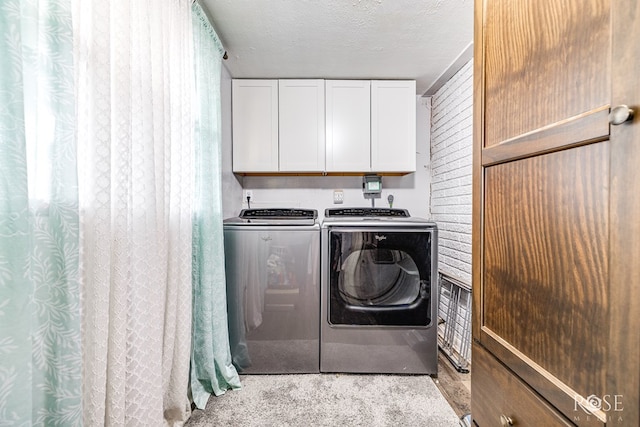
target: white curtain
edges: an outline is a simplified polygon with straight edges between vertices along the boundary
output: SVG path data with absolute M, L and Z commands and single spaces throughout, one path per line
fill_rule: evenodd
M 192 197 L 193 169 L 191 96 L 193 76 L 191 17 L 191 2 L 187 0 L 112 0 L 108 1 L 74 0 L 74 23 L 78 121 L 78 159 L 81 248 L 83 351 L 83 403 L 84 425 L 182 425 L 189 415 L 188 389 L 191 325 Z

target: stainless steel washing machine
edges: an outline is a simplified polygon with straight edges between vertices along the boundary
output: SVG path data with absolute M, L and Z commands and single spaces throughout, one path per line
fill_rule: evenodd
M 335 208 L 326 210 L 321 229 L 322 263 L 321 268 L 321 326 L 320 371 L 327 372 L 421 374 L 437 375 L 437 305 L 439 293 L 437 275 L 437 228 L 435 223 L 419 218 L 414 218 L 404 209 L 370 208 Z
M 319 294 L 320 232 L 316 210 L 300 209 L 245 209 L 237 217 L 224 220 L 224 236 L 230 346 L 233 363 L 242 374 L 319 373 Z

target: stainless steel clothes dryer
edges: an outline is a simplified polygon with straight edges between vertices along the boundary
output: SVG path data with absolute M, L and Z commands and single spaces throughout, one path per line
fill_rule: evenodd
M 248 374 L 319 373 L 319 289 L 320 229 L 317 220 L 317 211 L 302 209 L 246 209 L 236 218 L 224 220 L 224 234 L 229 332 L 232 360 L 239 372 Z
M 379 208 L 337 208 L 326 210 L 321 232 L 322 257 L 321 274 L 321 340 L 320 371 L 327 372 L 437 374 L 437 303 L 439 294 L 437 276 L 437 229 L 435 223 L 419 218 L 412 218 L 406 210 Z

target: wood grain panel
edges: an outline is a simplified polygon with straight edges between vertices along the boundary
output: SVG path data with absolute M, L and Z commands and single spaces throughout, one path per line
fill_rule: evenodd
M 628 104 L 636 110 L 636 116 L 633 122 L 611 127 L 612 148 L 611 161 L 611 249 L 610 262 L 611 310 L 609 340 L 610 355 L 608 369 L 608 393 L 622 395 L 624 410 L 616 414 L 622 417 L 624 425 L 640 426 L 640 208 L 640 79 L 636 76 L 640 68 L 640 50 L 637 45 L 640 38 L 640 3 L 636 0 L 622 0 L 614 3 L 612 20 L 613 36 L 613 92 L 612 105 Z
M 472 283 L 478 290 L 482 284 L 483 258 L 482 246 L 484 185 L 482 161 L 482 156 L 484 136 L 484 44 L 483 40 L 484 28 L 483 22 L 484 12 L 483 0 L 476 0 L 474 10 L 474 57 L 473 120 L 473 162 L 472 171 L 473 177 L 472 190 L 473 194 L 472 211 Z M 482 292 L 475 290 L 472 294 L 472 339 L 479 339 L 482 322 Z
M 573 425 L 558 413 L 532 390 L 522 382 L 492 356 L 478 345 L 474 345 L 472 357 L 473 361 L 472 379 L 473 383 L 472 394 L 472 409 L 473 419 L 479 427 L 491 427 L 501 425 L 500 415 L 505 415 L 511 418 L 514 424 L 518 426 L 533 426 L 538 427 L 569 426 Z
M 585 396 L 604 392 L 607 344 L 603 337 L 608 334 L 608 211 L 609 141 L 598 143 L 493 166 L 485 169 L 484 261 L 485 265 L 482 293 L 484 322 L 483 327 L 488 328 L 569 387 Z
M 485 327 L 481 335 L 483 347 L 510 369 L 515 374 L 544 399 L 549 402 L 561 413 L 581 427 L 603 427 L 607 420 L 607 412 L 600 410 L 593 411 L 589 414 L 576 407 L 576 397 L 587 400 L 586 396 L 575 391 L 552 375 L 543 368 L 527 357 L 514 347 Z
M 485 36 L 485 148 L 606 105 L 610 102 L 610 33 L 609 0 L 547 0 L 529 1 L 494 0 L 486 2 Z

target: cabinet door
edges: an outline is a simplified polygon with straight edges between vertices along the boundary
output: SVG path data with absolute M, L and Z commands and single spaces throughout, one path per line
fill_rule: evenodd
M 607 414 L 600 412 L 591 416 L 575 411 L 575 397 L 603 396 L 607 394 L 606 379 L 607 346 L 603 345 L 609 332 L 608 313 L 610 302 L 608 292 L 609 204 L 610 143 L 605 141 L 486 167 L 483 210 L 483 245 L 478 248 L 484 259 L 482 282 L 478 293 L 482 299 L 480 341 L 484 345 L 570 419 L 583 416 L 580 425 L 598 425 L 604 423 Z
M 371 81 L 371 121 L 372 125 L 371 138 L 371 167 L 374 172 L 414 172 L 416 168 L 416 88 L 415 81 Z
M 472 356 L 473 366 L 474 384 L 472 390 L 473 394 L 484 400 L 482 405 L 477 404 L 477 399 L 472 398 L 472 412 L 474 420 L 478 426 L 497 426 L 504 425 L 546 427 L 560 426 L 565 427 L 574 426 L 568 420 L 559 414 L 546 402 L 481 347 L 474 343 Z
M 370 114 L 370 81 L 346 80 L 326 80 L 326 171 L 331 172 L 366 172 L 371 171 L 370 154 L 370 131 L 371 127 Z
M 279 170 L 287 172 L 323 172 L 325 167 L 325 99 L 324 80 L 303 79 L 305 80 L 279 80 Z
M 233 79 L 232 86 L 233 172 L 267 172 L 278 171 L 278 80 L 263 80 Z
M 638 66 L 640 52 L 627 41 L 637 39 L 640 10 L 634 1 L 543 0 L 535 2 L 514 2 L 510 0 L 477 0 L 476 5 L 474 120 L 474 203 L 473 258 L 474 338 L 556 409 L 577 425 L 638 425 L 639 359 L 639 292 L 637 284 L 640 277 L 638 232 L 640 228 L 637 218 L 640 156 L 637 120 L 610 129 L 608 115 L 612 104 L 640 105 L 637 79 L 630 78 Z M 490 407 L 492 395 L 474 392 L 472 407 Z M 589 414 L 576 402 L 599 401 Z M 482 387 L 481 378 L 472 374 L 472 388 Z M 618 88 L 618 102 L 612 103 L 612 88 Z M 622 406 L 612 408 L 610 404 L 618 396 Z
M 611 91 L 610 80 L 611 69 L 610 0 L 547 0 L 520 2 L 515 3 L 511 0 L 485 0 L 486 20 L 484 24 L 484 54 L 485 84 L 485 134 L 484 147 L 517 142 L 529 137 L 542 150 L 544 142 L 551 143 L 553 137 L 569 138 L 577 142 L 596 135 L 608 135 L 607 117 Z M 483 58 L 473 58 L 477 62 Z

